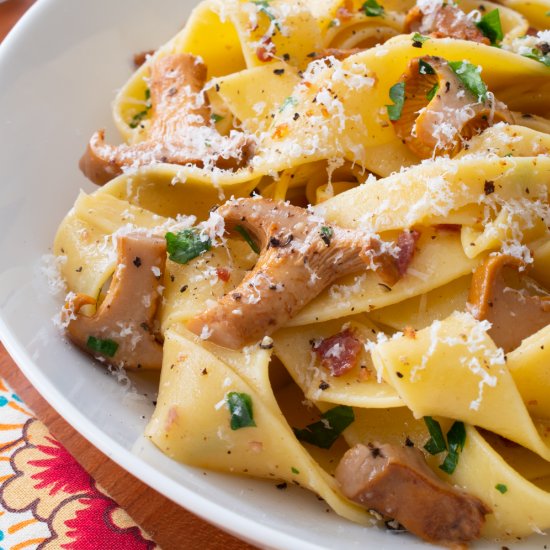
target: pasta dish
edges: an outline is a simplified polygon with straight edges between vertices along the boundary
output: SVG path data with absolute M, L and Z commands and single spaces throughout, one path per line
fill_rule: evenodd
M 89 141 L 80 162 L 81 171 L 99 187 L 91 194 L 81 192 L 60 226 L 53 247 L 68 292 L 58 320 L 69 340 L 109 368 L 160 371 L 158 402 L 145 434 L 166 456 L 191 466 L 275 480 L 280 489 L 292 483 L 313 491 L 344 519 L 368 526 L 407 531 L 431 543 L 447 546 L 466 545 L 477 539 L 520 539 L 550 526 L 550 2 L 405 0 L 205 0 L 197 6 L 181 31 L 158 50 L 135 55 L 135 72 L 117 94 L 112 112 L 123 142 L 99 128 Z

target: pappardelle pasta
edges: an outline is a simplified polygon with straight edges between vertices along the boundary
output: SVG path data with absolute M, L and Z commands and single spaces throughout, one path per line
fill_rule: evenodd
M 427 541 L 443 545 L 467 544 L 479 538 L 516 538 L 550 528 L 550 34 L 550 2 L 406 0 L 205 0 L 196 7 L 182 31 L 156 51 L 136 56 L 136 71 L 115 97 L 114 118 L 124 142 L 113 146 L 102 129 L 93 135 L 79 165 L 86 176 L 100 186 L 93 194 L 81 193 L 59 228 L 54 247 L 69 292 L 61 313 L 62 326 L 75 345 L 113 368 L 160 370 L 159 397 L 146 434 L 168 457 L 192 466 L 295 483 L 316 493 L 341 517 L 357 523 L 405 529 Z

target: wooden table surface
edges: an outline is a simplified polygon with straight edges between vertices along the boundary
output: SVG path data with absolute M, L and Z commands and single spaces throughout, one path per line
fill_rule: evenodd
M 207 523 L 175 504 L 141 482 L 111 461 L 78 433 L 56 413 L 32 386 L 24 376 L 0 343 L 0 376 L 5 379 L 92 476 L 97 480 L 143 529 L 147 531 L 164 550 L 198 549 L 211 550 L 245 550 L 253 547 L 223 532 Z M 0 43 L 23 13 L 33 4 L 35 0 L 8 0 L 0 5 Z

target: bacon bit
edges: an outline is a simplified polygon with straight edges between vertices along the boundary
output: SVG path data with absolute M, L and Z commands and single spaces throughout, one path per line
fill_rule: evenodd
M 281 139 L 287 136 L 289 132 L 289 125 L 285 123 L 280 125 L 276 127 L 274 132 L 272 136 L 275 139 Z
M 399 249 L 396 265 L 400 276 L 402 276 L 406 273 L 414 255 L 417 241 L 420 237 L 421 233 L 415 229 L 411 231 L 403 231 L 399 236 L 397 242 Z
M 336 18 L 343 22 L 349 21 L 353 16 L 353 10 L 354 6 L 353 4 L 353 0 L 344 0 L 341 6 L 337 9 L 336 14 Z
M 154 55 L 155 51 L 156 50 L 146 50 L 148 51 L 144 51 L 134 54 L 133 58 L 133 62 L 136 69 L 142 66 L 146 61 L 148 56 Z
M 224 282 L 228 282 L 230 279 L 230 271 L 226 268 L 221 267 L 223 268 L 217 268 L 216 272 L 217 272 L 218 279 Z
M 361 341 L 358 340 L 348 328 L 346 330 L 323 340 L 320 344 L 314 347 L 314 351 L 320 359 L 322 366 L 330 370 L 331 375 L 336 377 L 344 374 L 355 367 L 357 364 L 360 352 L 363 347 Z
M 172 428 L 173 424 L 177 422 L 179 417 L 177 407 L 173 406 L 169 409 L 166 419 L 165 424 L 165 430 L 168 431 Z
M 267 62 L 271 61 L 274 57 L 276 52 L 276 48 L 273 42 L 271 37 L 264 36 L 261 40 L 261 45 L 257 48 L 256 53 L 257 58 L 262 62 Z
M 405 337 L 412 339 L 415 339 L 416 337 L 416 333 L 415 329 L 409 326 L 406 326 L 403 331 Z

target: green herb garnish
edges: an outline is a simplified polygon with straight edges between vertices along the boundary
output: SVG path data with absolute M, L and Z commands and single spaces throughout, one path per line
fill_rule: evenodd
M 293 467 L 291 467 L 291 472 L 296 475 L 300 473 L 300 472 L 297 468 Z
M 439 422 L 435 420 L 429 416 L 425 416 L 424 420 L 429 432 L 430 436 L 431 436 L 427 443 L 424 446 L 427 452 L 433 455 L 440 453 L 446 450 L 447 446 Z
M 244 227 L 240 225 L 239 225 L 235 227 L 235 229 L 244 239 L 250 247 L 256 254 L 260 254 L 260 250 L 258 246 Z
M 215 123 L 217 123 L 223 120 L 224 120 L 225 117 L 221 115 L 214 113 L 213 113 L 210 118 Z
M 435 71 L 431 65 L 425 61 L 421 59 L 419 61 L 419 73 L 423 75 L 431 75 L 435 74 Z
M 331 242 L 331 240 L 334 234 L 334 232 L 332 228 L 327 226 L 322 226 L 320 230 L 320 234 L 321 238 L 327 246 L 329 246 Z
M 168 232 L 165 236 L 170 260 L 180 264 L 186 264 L 193 259 L 199 256 L 210 249 L 212 244 L 210 239 L 203 240 L 198 229 L 194 228 L 182 230 L 176 234 Z
M 487 92 L 488 90 L 486 85 L 481 78 L 479 69 L 472 64 L 466 61 L 450 61 L 449 65 L 454 72 L 465 87 L 467 89 L 478 98 L 479 101 L 485 101 L 487 97 Z
M 299 440 L 324 449 L 329 449 L 334 443 L 345 429 L 356 419 L 352 408 L 344 405 L 339 405 L 320 415 L 322 420 L 308 425 L 303 429 L 293 428 L 294 434 Z
M 367 17 L 371 17 L 382 16 L 384 13 L 384 8 L 375 0 L 368 0 L 362 5 L 362 9 Z
M 265 14 L 271 21 L 275 23 L 276 28 L 280 31 L 281 30 L 279 22 L 277 22 L 274 14 L 272 13 L 270 3 L 271 0 L 252 0 L 252 3 L 259 7 L 258 11 Z
M 284 100 L 279 109 L 279 112 L 283 112 L 288 106 L 296 106 L 298 103 L 297 99 L 291 96 L 289 96 Z
M 498 483 L 494 488 L 502 494 L 505 494 L 508 490 L 508 489 L 507 485 Z
M 230 426 L 232 430 L 237 430 L 243 428 L 256 426 L 253 416 L 252 399 L 248 394 L 245 393 L 229 392 L 226 398 L 231 417 L 230 420 Z
M 389 98 L 393 101 L 394 105 L 386 105 L 387 110 L 389 117 L 391 121 L 395 121 L 400 119 L 405 99 L 405 82 L 399 82 L 391 87 L 389 91 Z
M 543 54 L 542 51 L 537 48 L 533 48 L 530 53 L 526 54 L 522 54 L 523 56 L 537 61 L 543 64 L 548 67 L 550 67 L 550 55 L 546 54 Z
M 451 475 L 455 470 L 457 466 L 460 452 L 463 450 L 466 439 L 466 430 L 463 422 L 455 421 L 447 433 L 447 439 L 449 451 L 442 465 L 441 464 L 440 469 Z
M 428 92 L 426 95 L 427 99 L 430 101 L 434 98 L 439 90 L 439 83 L 436 83 Z
M 504 37 L 502 29 L 499 11 L 498 9 L 494 9 L 483 16 L 480 21 L 475 24 L 481 32 L 491 41 L 491 45 L 495 45 L 501 41 Z
M 97 338 L 93 336 L 89 336 L 86 344 L 88 348 L 102 355 L 109 357 L 113 357 L 116 353 L 120 344 L 110 339 L 103 339 Z
M 135 129 L 148 114 L 152 106 L 150 101 L 151 95 L 150 89 L 146 88 L 144 93 L 146 105 L 145 103 L 145 109 L 135 114 L 129 124 L 129 128 Z
M 420 33 L 416 32 L 415 32 L 412 38 L 413 44 L 413 46 L 418 47 L 422 47 L 422 44 L 428 40 L 429 40 L 429 37 L 421 35 Z

